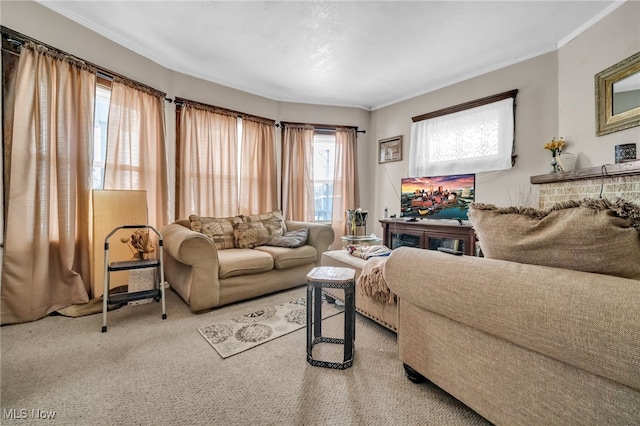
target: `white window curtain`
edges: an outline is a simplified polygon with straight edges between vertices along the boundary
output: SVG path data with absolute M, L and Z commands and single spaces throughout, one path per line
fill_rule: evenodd
M 413 123 L 411 132 L 409 176 L 425 176 L 447 174 L 475 173 L 508 169 L 512 166 L 512 158 L 514 135 L 514 98 L 509 98 L 497 102 Z

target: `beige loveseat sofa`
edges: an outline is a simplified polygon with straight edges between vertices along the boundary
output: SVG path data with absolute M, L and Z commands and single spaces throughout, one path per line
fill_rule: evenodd
M 519 258 L 515 260 L 461 256 L 404 247 L 396 249 L 387 260 L 384 273 L 388 285 L 399 297 L 398 355 L 411 379 L 427 378 L 493 423 L 499 425 L 637 425 L 640 418 L 640 236 L 636 227 L 640 224 L 640 208 L 619 205 L 601 209 L 581 204 L 542 213 L 504 211 L 483 207 L 469 213 L 485 255 Z M 527 263 L 545 261 L 544 251 L 551 263 L 563 262 L 589 271 Z M 604 274 L 599 269 L 617 274 Z
M 293 221 L 283 221 L 288 232 L 309 228 L 308 236 L 305 244 L 300 247 L 292 248 L 258 245 L 252 248 L 230 248 L 220 249 L 221 244 L 214 241 L 201 232 L 193 231 L 191 220 L 179 220 L 161 229 L 164 241 L 164 259 L 165 277 L 172 289 L 176 291 L 189 306 L 192 312 L 197 312 L 227 304 L 306 284 L 306 275 L 314 266 L 319 266 L 322 253 L 327 250 L 334 240 L 334 230 L 327 225 Z

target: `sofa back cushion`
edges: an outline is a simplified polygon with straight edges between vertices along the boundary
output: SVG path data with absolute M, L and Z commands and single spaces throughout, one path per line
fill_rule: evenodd
M 242 215 L 243 222 L 248 223 L 263 223 L 274 231 L 277 231 L 278 227 L 280 229 L 279 234 L 280 236 L 287 231 L 284 218 L 281 210 L 254 215 Z M 276 235 L 279 232 L 275 232 Z
M 283 235 L 274 237 L 265 244 L 272 246 L 290 248 L 295 248 L 303 246 L 307 241 L 309 232 L 309 228 L 300 228 L 300 229 L 284 233 Z
M 252 248 L 266 244 L 268 242 L 274 237 L 282 235 L 282 228 L 279 222 L 273 221 L 267 221 L 263 222 L 257 221 L 258 222 L 246 223 L 237 223 L 233 225 L 233 232 L 235 240 L 235 248 Z
M 604 199 L 585 199 L 580 201 L 570 201 L 557 204 L 545 210 L 522 207 L 497 208 L 493 205 L 472 203 L 469 210 L 469 218 L 477 235 L 484 256 L 490 258 L 590 272 L 640 280 L 640 207 L 622 200 L 614 202 Z
M 190 215 L 189 218 L 192 230 L 203 234 L 212 240 L 218 250 L 230 249 L 235 247 L 234 228 L 234 224 L 242 223 L 242 217 L 239 216 L 223 218 L 202 217 L 195 215 Z

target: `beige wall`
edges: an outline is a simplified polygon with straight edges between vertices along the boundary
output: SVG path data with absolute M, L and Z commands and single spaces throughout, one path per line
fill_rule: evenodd
M 170 97 L 178 96 L 282 121 L 353 125 L 368 132 L 358 136 L 358 146 L 362 207 L 370 212 L 369 232 L 381 232 L 375 220 L 381 217 L 385 206 L 391 214 L 400 212 L 398 195 L 401 177 L 407 176 L 411 117 L 449 106 L 512 89 L 518 89 L 516 127 L 517 165 L 509 171 L 479 174 L 477 178 L 477 200 L 501 205 L 516 204 L 538 205 L 538 188 L 529 183 L 530 176 L 546 173 L 549 169 L 550 155 L 541 146 L 555 136 L 561 135 L 570 141 L 569 151 L 578 154 L 578 168 L 613 162 L 613 147 L 618 143 L 638 142 L 640 127 L 601 137 L 595 137 L 594 74 L 640 50 L 640 2 L 627 2 L 558 50 L 371 112 L 359 109 L 280 102 L 201 80 L 171 71 L 126 49 L 32 1 L 11 2 L 3 0 L 0 4 L 0 23 L 5 26 L 165 92 Z M 402 134 L 404 138 L 403 161 L 381 165 L 377 163 L 378 140 Z M 174 104 L 167 104 L 168 149 L 170 154 L 170 165 L 174 163 L 175 141 Z M 172 189 L 175 174 L 171 169 Z
M 389 214 L 399 214 L 400 202 L 397 195 L 400 189 L 400 179 L 407 176 L 410 152 L 409 148 L 411 117 L 468 101 L 514 89 L 519 91 L 516 100 L 516 152 L 518 156 L 515 167 L 509 170 L 500 172 L 481 173 L 476 176 L 476 200 L 483 202 L 501 204 L 519 203 L 533 205 L 537 202 L 537 191 L 529 183 L 530 176 L 547 173 L 549 169 L 550 157 L 541 147 L 557 133 L 557 55 L 554 51 L 519 63 L 373 112 L 372 117 L 375 140 L 403 134 L 405 142 L 403 162 L 376 165 L 376 203 L 378 215 L 382 214 L 385 205 L 389 208 Z
M 640 2 L 632 1 L 622 5 L 556 51 L 378 110 L 372 113 L 372 138 L 370 159 L 375 170 L 375 211 L 381 218 L 384 207 L 388 205 L 390 214 L 399 212 L 398 192 L 401 178 L 407 176 L 411 117 L 456 104 L 512 89 L 518 89 L 516 127 L 517 163 L 515 168 L 506 172 L 484 173 L 477 175 L 477 201 L 501 205 L 522 204 L 537 206 L 539 187 L 530 184 L 530 176 L 548 173 L 550 154 L 541 147 L 555 136 L 562 136 L 569 141 L 568 151 L 577 154 L 578 167 L 589 167 L 614 162 L 614 146 L 621 143 L 640 142 L 640 126 L 602 137 L 595 137 L 595 100 L 594 75 L 600 71 L 640 50 Z M 376 140 L 402 134 L 405 140 L 404 162 L 376 165 Z
M 570 150 L 578 155 L 578 167 L 591 167 L 614 162 L 614 145 L 628 143 L 637 143 L 640 149 L 640 126 L 599 137 L 595 134 L 595 90 L 594 83 L 596 74 L 616 63 L 640 51 L 640 1 L 629 1 L 558 50 L 559 80 L 558 94 L 559 106 L 559 132 L 571 141 Z

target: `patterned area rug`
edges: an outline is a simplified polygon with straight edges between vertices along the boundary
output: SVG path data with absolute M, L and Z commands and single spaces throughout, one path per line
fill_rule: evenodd
M 244 315 L 212 325 L 197 329 L 220 355 L 222 358 L 226 358 L 302 328 L 306 326 L 306 296 L 287 303 L 264 309 Z M 327 318 L 343 312 L 345 307 L 327 303 L 323 294 L 322 309 L 322 317 Z

